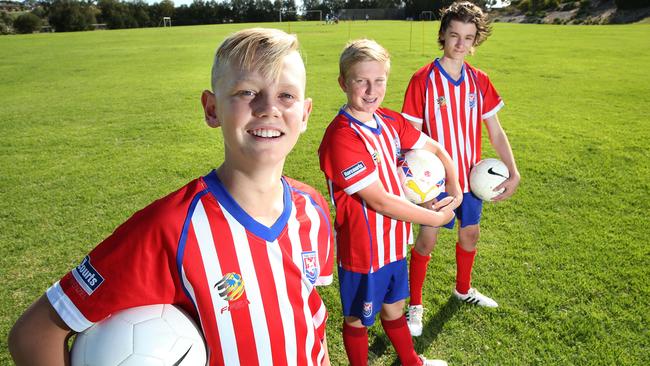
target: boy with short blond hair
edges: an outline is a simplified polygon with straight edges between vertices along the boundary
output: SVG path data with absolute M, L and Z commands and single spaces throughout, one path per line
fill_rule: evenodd
M 504 191 L 492 200 L 497 201 L 508 199 L 514 193 L 519 183 L 520 177 L 508 139 L 496 114 L 505 105 L 486 74 L 465 61 L 466 56 L 473 53 L 475 48 L 488 38 L 490 31 L 486 16 L 479 7 L 469 2 L 458 2 L 443 10 L 438 40 L 443 56 L 418 70 L 412 77 L 405 94 L 402 113 L 413 125 L 441 144 L 453 159 L 458 171 L 464 198 L 456 213 L 460 222 L 456 247 L 457 276 L 453 295 L 464 302 L 489 307 L 498 307 L 497 303 L 471 286 L 471 277 L 479 234 L 479 226 L 483 202 L 471 193 L 469 183 L 469 173 L 474 164 L 481 160 L 481 141 L 482 121 L 486 125 L 491 143 L 499 157 L 509 169 L 510 177 L 495 189 Z M 422 292 L 430 254 L 436 245 L 439 228 L 422 226 L 411 254 L 410 271 L 410 303 L 407 316 L 412 336 L 419 336 L 422 332 L 422 317 L 423 313 Z M 451 229 L 454 225 L 453 221 L 445 226 Z M 444 192 L 438 199 L 445 197 Z
M 68 273 L 31 306 L 16 323 L 10 334 L 10 350 L 17 365 L 61 365 L 69 360 L 66 339 L 119 310 L 148 304 L 171 303 L 183 308 L 200 324 L 208 350 L 209 365 L 329 365 L 325 331 L 327 311 L 314 286 L 328 284 L 332 281 L 333 243 L 327 203 L 313 188 L 282 175 L 285 159 L 306 127 L 312 101 L 305 97 L 305 72 L 296 37 L 277 30 L 256 28 L 241 31 L 227 38 L 216 53 L 212 77 L 213 92 L 204 91 L 201 98 L 207 125 L 222 128 L 225 150 L 224 161 L 219 167 L 136 213 L 94 249 L 82 262 L 85 269 L 91 268 L 100 280 L 91 285 L 78 275 L 79 267 Z M 214 286 L 229 275 L 242 278 L 243 287 L 237 296 L 229 296 Z
M 411 240 L 411 222 L 427 225 L 439 226 L 451 220 L 453 210 L 461 201 L 462 197 L 452 160 L 442 147 L 411 126 L 399 113 L 380 107 L 385 95 L 391 57 L 384 48 L 372 40 L 360 39 L 349 43 L 341 54 L 339 84 L 347 96 L 347 102 L 327 128 L 319 149 L 320 166 L 326 177 L 330 195 L 336 208 L 335 222 L 340 293 L 344 314 L 343 335 L 344 344 L 351 366 L 368 365 L 368 339 L 367 328 L 374 323 L 377 313 L 381 313 L 381 322 L 403 365 L 447 365 L 444 361 L 426 359 L 415 352 L 403 312 L 408 290 L 406 256 L 406 246 Z M 411 203 L 405 199 L 397 174 L 397 160 L 402 150 L 425 148 L 439 157 L 445 167 L 450 197 L 427 209 Z

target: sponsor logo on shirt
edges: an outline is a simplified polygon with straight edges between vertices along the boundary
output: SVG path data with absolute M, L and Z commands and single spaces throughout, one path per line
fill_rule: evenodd
M 220 310 L 221 315 L 222 314 L 227 311 L 231 312 L 235 310 L 242 309 L 248 306 L 250 303 L 246 298 L 241 296 L 245 293 L 244 282 L 242 276 L 237 273 L 231 272 L 224 275 L 213 287 L 217 289 L 219 296 L 224 300 L 228 302 L 228 306 L 223 306 Z
M 243 295 L 244 291 L 244 283 L 242 278 L 240 274 L 231 272 L 223 276 L 214 286 L 219 292 L 219 296 L 226 301 L 234 301 L 238 299 Z
M 440 109 L 441 108 L 446 108 L 446 98 L 443 96 L 439 96 L 436 101 Z
M 376 150 L 372 152 L 372 158 L 376 165 L 376 166 L 380 166 L 381 164 L 381 156 L 378 151 L 377 152 Z
M 373 305 L 372 307 L 372 302 L 364 302 L 363 307 L 362 315 L 367 318 L 372 316 L 372 311 Z
M 359 161 L 350 167 L 344 170 L 342 173 L 345 179 L 348 180 L 360 173 L 364 171 L 366 168 L 365 164 L 363 162 Z
M 308 279 L 313 285 L 317 280 L 319 273 L 318 259 L 315 251 L 310 251 L 308 252 L 302 252 L 302 256 L 303 272 Z
M 476 93 L 470 93 L 468 96 L 468 100 L 469 108 L 475 108 L 476 104 Z
M 90 295 L 104 282 L 104 278 L 100 274 L 91 264 L 89 256 L 86 256 L 83 260 L 72 272 L 73 276 L 79 284 L 82 289 L 86 292 L 86 294 Z

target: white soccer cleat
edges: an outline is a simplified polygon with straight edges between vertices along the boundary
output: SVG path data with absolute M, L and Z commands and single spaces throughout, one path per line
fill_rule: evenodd
M 498 304 L 492 299 L 482 294 L 474 288 L 470 288 L 467 294 L 460 294 L 455 288 L 453 291 L 454 296 L 461 301 L 471 304 L 487 307 L 497 308 Z
M 406 314 L 407 322 L 408 327 L 411 335 L 415 337 L 422 335 L 423 325 L 422 321 L 423 313 L 424 309 L 422 305 L 412 305 L 414 306 L 409 306 Z
M 422 355 L 419 355 L 420 360 L 422 361 L 422 365 L 425 366 L 448 366 L 448 364 L 446 361 L 437 359 L 428 359 Z

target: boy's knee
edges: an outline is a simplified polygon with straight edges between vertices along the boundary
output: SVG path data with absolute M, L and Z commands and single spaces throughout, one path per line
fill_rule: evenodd
M 459 241 L 461 245 L 464 249 L 471 249 L 475 248 L 480 236 L 480 230 L 478 225 L 472 225 L 461 229 L 459 232 Z

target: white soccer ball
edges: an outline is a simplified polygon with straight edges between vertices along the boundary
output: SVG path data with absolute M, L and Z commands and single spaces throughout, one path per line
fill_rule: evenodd
M 479 198 L 484 201 L 491 201 L 496 196 L 502 193 L 504 189 L 495 192 L 493 189 L 509 178 L 509 170 L 503 162 L 497 159 L 492 158 L 488 158 L 478 162 L 471 170 L 469 182 L 471 191 Z
M 403 162 L 398 166 L 398 175 L 404 192 L 407 199 L 412 202 L 418 204 L 429 201 L 437 197 L 440 193 L 444 191 L 445 183 L 445 170 L 443 164 L 435 154 L 423 149 L 414 149 L 405 153 Z
M 182 310 L 174 305 L 166 304 L 158 304 L 127 309 L 116 313 L 97 323 L 76 336 L 71 352 L 71 360 L 72 366 L 155 366 L 169 366 L 174 365 L 195 366 L 204 366 L 207 362 L 206 349 L 201 332 L 192 319 Z

